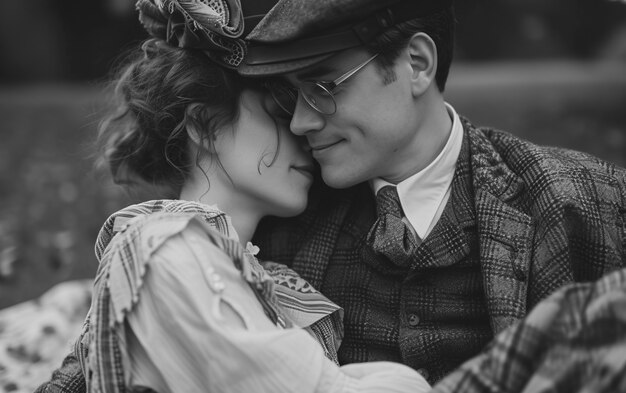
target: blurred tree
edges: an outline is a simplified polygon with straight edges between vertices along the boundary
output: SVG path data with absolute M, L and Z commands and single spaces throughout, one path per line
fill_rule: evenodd
M 475 0 L 467 2 L 456 1 L 459 24 L 457 36 L 457 57 L 467 60 L 520 59 L 553 58 L 571 58 L 588 59 L 600 54 L 605 40 L 609 39 L 616 30 L 626 23 L 626 5 L 622 2 L 595 0 Z
M 87 80 L 101 77 L 107 74 L 112 62 L 129 44 L 146 36 L 137 19 L 132 0 L 81 1 L 77 0 L 30 0 L 28 1 L 0 1 L 0 49 L 3 60 L 0 64 L 0 83 L 18 83 L 48 80 Z
M 560 41 L 567 49 L 567 53 L 571 54 L 576 57 L 589 58 L 597 55 L 603 44 L 615 30 L 626 23 L 626 4 L 610 1 L 588 0 L 553 0 L 544 4 L 543 14 L 550 24 L 550 34 Z
M 46 0 L 31 0 L 27 1 L 0 1 L 0 58 L 0 82 L 29 80 L 36 81 L 56 78 L 60 73 L 63 63 L 59 48 L 61 43 L 58 32 L 61 27 L 58 21 L 49 17 L 51 12 L 50 5 Z
M 113 60 L 132 42 L 139 40 L 146 35 L 137 20 L 132 1 L 126 0 L 127 6 L 113 0 L 88 1 L 74 0 L 49 0 L 52 11 L 52 17 L 59 21 L 62 27 L 61 35 L 64 46 L 62 50 L 66 63 L 62 79 L 71 80 L 80 80 L 96 78 L 106 75 L 110 68 Z

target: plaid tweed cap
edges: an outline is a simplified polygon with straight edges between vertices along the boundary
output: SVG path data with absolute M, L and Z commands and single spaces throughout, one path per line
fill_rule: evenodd
M 245 38 L 248 42 L 248 51 L 246 57 L 237 69 L 240 74 L 250 76 L 268 76 L 290 72 L 305 68 L 326 59 L 339 51 L 360 46 L 369 42 L 389 28 L 395 25 L 415 18 L 429 15 L 451 6 L 452 0 L 280 0 Z

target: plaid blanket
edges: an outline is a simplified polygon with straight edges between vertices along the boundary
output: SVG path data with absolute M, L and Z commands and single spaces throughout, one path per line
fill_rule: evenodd
M 485 352 L 467 362 L 434 387 L 433 393 L 457 393 L 465 392 L 514 393 L 518 392 L 537 393 L 607 393 L 626 392 L 626 268 L 606 276 L 594 283 L 568 285 L 537 305 L 523 321 L 498 335 Z

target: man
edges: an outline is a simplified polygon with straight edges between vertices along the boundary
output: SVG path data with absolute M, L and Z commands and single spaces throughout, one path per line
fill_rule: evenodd
M 386 360 L 402 362 L 420 371 L 432 384 L 479 352 L 493 336 L 523 318 L 532 306 L 564 284 L 594 280 L 625 265 L 626 171 L 581 153 L 537 146 L 503 132 L 476 127 L 445 102 L 443 93 L 452 57 L 454 18 L 450 0 L 339 0 L 329 1 L 281 0 L 248 36 L 248 54 L 240 68 L 241 74 L 273 79 L 267 83 L 277 103 L 293 116 L 290 127 L 295 134 L 305 136 L 320 167 L 322 180 L 336 191 L 319 186 L 307 213 L 295 220 L 269 220 L 256 234 L 262 258 L 289 264 L 322 292 L 345 309 L 345 337 L 339 352 L 340 363 Z

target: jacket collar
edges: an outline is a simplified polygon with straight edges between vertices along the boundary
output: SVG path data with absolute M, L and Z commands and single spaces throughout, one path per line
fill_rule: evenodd
M 469 121 L 463 119 L 464 127 L 469 136 L 472 172 L 480 250 L 479 252 L 487 305 L 491 318 L 494 335 L 526 315 L 527 288 L 530 268 L 532 242 L 534 234 L 531 217 L 523 211 L 521 196 L 525 188 L 524 183 L 506 164 L 489 137 L 489 133 L 475 128 Z
M 418 247 L 418 252 L 422 255 L 417 255 L 412 264 L 412 269 L 449 266 L 456 264 L 469 255 L 471 251 L 471 239 L 470 231 L 475 230 L 476 217 L 472 186 L 472 177 L 470 165 L 469 142 L 467 135 L 462 135 L 462 140 L 450 191 L 450 197 L 439 220 L 432 230 L 431 234 L 424 240 L 423 247 Z

